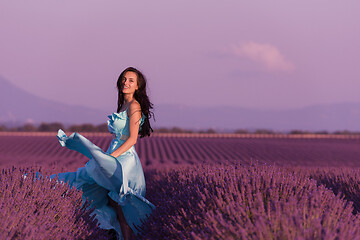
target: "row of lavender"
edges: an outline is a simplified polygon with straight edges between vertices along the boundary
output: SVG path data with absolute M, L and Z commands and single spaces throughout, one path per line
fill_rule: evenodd
M 70 190 L 66 184 L 57 184 L 56 181 L 50 181 L 44 178 L 35 181 L 35 170 L 40 171 L 45 175 L 44 169 L 26 168 L 21 169 L 13 167 L 6 169 L 2 169 L 0 173 L 0 239 L 105 239 L 109 239 L 108 233 L 97 227 L 97 223 L 91 215 L 92 211 L 89 207 L 89 203 L 82 204 L 82 200 L 81 193 L 74 188 Z
M 154 170 L 147 173 L 149 187 L 148 198 L 159 206 L 155 213 L 151 216 L 144 228 L 144 239 L 271 239 L 358 239 L 360 235 L 359 223 L 360 183 L 360 171 L 345 168 L 341 169 L 306 169 L 278 167 L 255 163 L 257 164 L 196 165 L 164 171 L 158 171 Z
M 257 160 L 261 162 L 274 163 L 282 165 L 303 166 L 343 166 L 360 167 L 360 139 L 312 138 L 233 138 L 219 137 L 215 138 L 209 137 L 196 138 L 186 137 L 168 137 L 155 136 L 148 138 L 139 139 L 136 148 L 144 168 L 149 168 L 173 165 L 201 163 L 235 163 L 239 161 L 246 162 L 253 160 Z M 15 165 L 26 162 L 32 165 L 52 165 L 57 164 L 64 167 L 67 171 L 71 170 L 74 171 L 88 160 L 78 153 L 64 148 L 61 148 L 55 136 L 0 136 L 0 166 Z M 89 136 L 88 138 L 103 149 L 106 150 L 111 140 L 111 135 L 106 136 Z
M 254 163 L 250 164 L 197 164 L 159 170 L 154 169 L 146 171 L 147 187 L 147 198 L 156 205 L 156 209 L 143 227 L 140 239 L 341 239 L 356 239 L 360 234 L 359 196 L 360 171 L 346 168 L 339 169 L 291 168 L 271 166 L 264 164 Z M 14 169 L 1 171 L 0 178 L 1 191 L 0 198 L 0 239 L 108 239 L 108 233 L 96 227 L 96 223 L 91 216 L 91 211 L 81 207 L 81 194 L 74 190 L 69 190 L 66 186 L 45 180 L 34 181 L 33 174 L 24 179 L 22 170 Z M 40 169 L 44 174 L 49 170 Z
M 323 239 L 347 239 L 351 236 L 360 235 L 358 230 L 360 205 L 360 173 L 355 167 L 359 166 L 359 140 L 339 139 L 251 139 L 235 138 L 231 139 L 211 138 L 169 138 L 154 137 L 139 140 L 136 147 L 143 162 L 147 184 L 147 198 L 158 207 L 144 227 L 142 239 Z M 22 172 L 15 168 L 1 171 L 0 182 L 2 191 L 0 195 L 0 239 L 49 239 L 93 238 L 97 239 L 108 238 L 107 232 L 100 230 L 90 216 L 91 210 L 81 209 L 81 194 L 62 185 L 54 186 L 54 182 L 34 182 L 31 176 L 25 179 Z M 40 171 L 45 175 L 63 171 L 71 171 L 83 165 L 88 159 L 72 151 L 60 147 L 55 137 L 13 137 L 0 138 L 0 164 L 5 168 L 12 165 L 23 166 L 43 165 L 41 169 L 30 168 L 25 172 Z M 110 143 L 111 137 L 88 137 L 104 149 Z M 260 159 L 260 163 L 252 164 L 252 159 Z M 311 163 L 322 168 L 309 167 Z M 335 169 L 325 166 L 342 166 Z M 301 169 L 297 166 L 308 166 Z

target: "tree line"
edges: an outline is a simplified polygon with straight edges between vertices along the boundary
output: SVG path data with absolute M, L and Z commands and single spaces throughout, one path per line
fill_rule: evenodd
M 61 123 L 57 122 L 51 123 L 41 123 L 40 125 L 36 126 L 32 124 L 26 124 L 22 126 L 16 127 L 7 127 L 4 125 L 0 125 L 0 131 L 25 132 L 54 132 L 61 128 L 66 131 L 77 132 L 108 132 L 107 125 L 106 123 L 95 125 L 87 123 L 83 124 L 77 124 L 66 127 Z M 360 132 L 350 131 L 346 130 L 329 132 L 330 131 L 313 131 L 297 130 L 293 130 L 286 132 L 282 132 L 276 131 L 269 129 L 257 129 L 252 131 L 245 129 L 238 129 L 231 132 L 238 134 L 340 134 L 347 135 L 360 134 Z M 203 130 L 198 130 L 184 129 L 179 127 L 175 127 L 167 128 L 163 127 L 154 129 L 154 132 L 163 133 L 222 133 L 212 128 L 207 129 Z
M 66 127 L 61 123 L 57 122 L 52 122 L 54 123 L 41 123 L 40 125 L 36 126 L 32 124 L 26 124 L 22 126 L 9 128 L 4 125 L 0 125 L 0 131 L 29 132 L 52 132 L 57 131 L 61 129 L 68 131 L 77 132 L 104 132 L 108 131 L 107 129 L 107 125 L 106 123 L 98 125 L 89 124 L 85 124 L 73 125 Z

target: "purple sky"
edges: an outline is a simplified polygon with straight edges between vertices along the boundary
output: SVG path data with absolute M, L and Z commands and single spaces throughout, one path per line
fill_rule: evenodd
M 360 1 L 354 1 L 252 1 L 167 1 L 128 1 L 110 0 L 104 1 L 82 0 L 1 0 L 0 5 L 0 74 L 16 85 L 36 95 L 62 102 L 112 110 L 115 108 L 116 96 L 115 86 L 118 75 L 126 66 L 136 66 L 148 77 L 151 99 L 155 105 L 168 103 L 201 106 L 225 105 L 263 109 L 285 109 L 325 103 L 348 102 L 360 102 Z

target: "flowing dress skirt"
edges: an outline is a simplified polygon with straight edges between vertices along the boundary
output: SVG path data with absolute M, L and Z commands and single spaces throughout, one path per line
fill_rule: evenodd
M 60 129 L 57 136 L 61 145 L 73 150 L 77 151 L 89 158 L 89 160 L 84 167 L 78 168 L 77 172 L 67 172 L 51 175 L 50 178 L 55 178 L 57 175 L 62 182 L 68 182 L 71 187 L 75 187 L 83 192 L 82 197 L 84 202 L 87 198 L 92 202 L 91 207 L 95 207 L 94 213 L 102 229 L 115 229 L 120 239 L 123 239 L 121 229 L 114 209 L 108 205 L 108 196 L 121 206 L 124 216 L 128 224 L 136 235 L 138 231 L 137 227 L 141 226 L 146 219 L 156 207 L 144 197 L 146 188 L 144 175 L 140 160 L 133 146 L 121 155 L 116 158 L 110 155 L 114 151 L 126 141 L 114 138 L 106 152 L 78 133 L 74 133 L 67 137 L 64 132 Z

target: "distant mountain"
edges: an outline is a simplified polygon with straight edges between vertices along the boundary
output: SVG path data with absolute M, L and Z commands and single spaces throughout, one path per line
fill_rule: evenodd
M 43 122 L 60 122 L 64 124 L 92 123 L 97 124 L 102 123 L 106 121 L 106 113 L 100 110 L 79 106 L 74 106 L 42 98 L 31 94 L 17 87 L 0 76 L 0 123 L 10 126 L 14 126 L 21 125 L 26 122 L 37 124 Z
M 245 129 L 252 130 L 261 128 L 279 131 L 287 131 L 296 129 L 300 130 L 317 131 L 334 131 L 341 130 L 360 131 L 360 103 L 341 103 L 337 104 L 320 105 L 288 110 L 271 110 L 267 111 L 261 110 L 255 110 L 237 107 L 215 107 L 211 108 L 164 105 L 155 106 L 156 122 L 155 126 L 179 126 L 183 128 L 196 129 L 203 129 L 212 128 L 224 131 L 230 131 L 236 129 Z
M 360 103 L 341 103 L 337 104 L 319 105 L 296 109 L 275 111 L 273 110 L 265 111 L 236 107 L 202 107 L 171 105 L 155 105 L 154 110 L 156 121 L 151 123 L 154 128 L 165 127 L 178 127 L 197 130 L 204 129 L 213 128 L 220 131 L 231 131 L 235 129 L 247 129 L 251 130 L 261 128 L 270 129 L 278 131 L 286 131 L 296 129 L 302 130 L 317 131 L 323 130 L 330 131 L 343 130 L 360 131 Z M 108 112 L 96 109 L 86 107 L 70 105 L 49 100 L 35 96 L 17 87 L 0 77 L 0 124 L 5 124 L 8 126 L 21 125 L 27 122 L 38 124 L 42 122 L 60 122 L 66 125 L 85 123 L 100 124 L 106 122 Z

